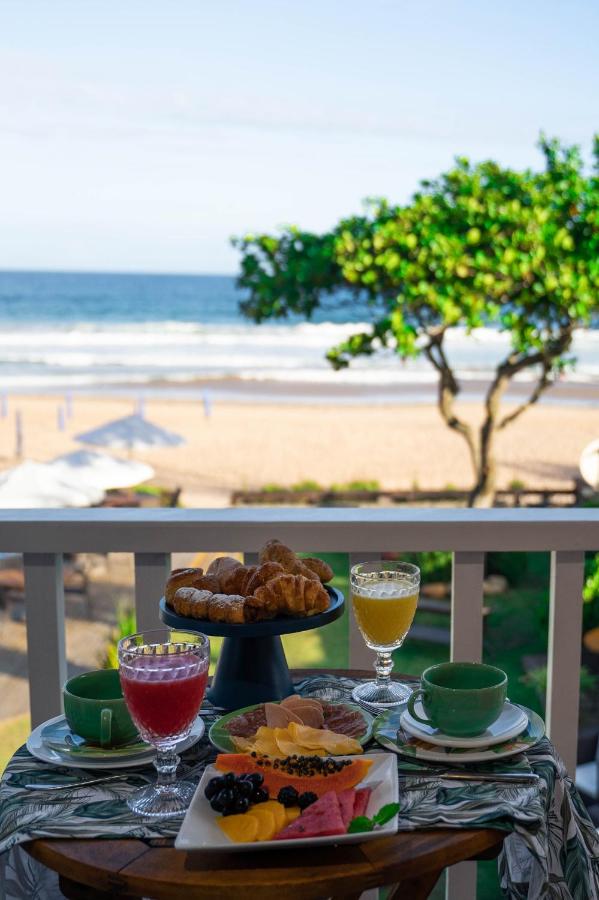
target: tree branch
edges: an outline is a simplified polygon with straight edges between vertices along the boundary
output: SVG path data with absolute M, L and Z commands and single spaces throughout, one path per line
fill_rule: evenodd
M 454 401 L 459 389 L 459 385 L 445 354 L 442 344 L 445 330 L 438 330 L 433 334 L 429 333 L 429 343 L 422 349 L 426 356 L 439 374 L 439 383 L 438 404 L 441 415 L 448 426 L 460 434 L 466 441 L 475 473 L 478 463 L 475 441 L 471 427 L 457 416 L 454 409 Z
M 498 430 L 505 428 L 521 415 L 526 409 L 535 404 L 546 389 L 553 384 L 553 380 L 550 376 L 551 368 L 551 362 L 546 361 L 543 366 L 543 370 L 539 378 L 535 387 L 527 401 L 524 402 L 511 413 L 503 418 L 497 425 Z

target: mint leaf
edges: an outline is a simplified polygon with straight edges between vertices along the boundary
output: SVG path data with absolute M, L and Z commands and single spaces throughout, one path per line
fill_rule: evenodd
M 365 816 L 358 816 L 351 821 L 347 830 L 347 834 L 372 831 L 374 828 L 374 824 L 372 820 Z
M 391 820 L 399 811 L 400 807 L 400 803 L 391 803 L 384 806 L 374 815 L 372 820 L 374 824 L 382 826 Z

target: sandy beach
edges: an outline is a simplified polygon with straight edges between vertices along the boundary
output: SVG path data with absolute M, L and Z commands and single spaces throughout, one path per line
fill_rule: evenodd
M 184 506 L 226 506 L 234 489 L 257 489 L 272 482 L 286 487 L 310 478 L 325 487 L 355 480 L 376 479 L 384 489 L 468 487 L 472 477 L 465 442 L 445 426 L 433 404 L 391 402 L 374 405 L 318 403 L 260 402 L 213 402 L 210 417 L 206 417 L 201 401 L 155 397 L 146 400 L 145 415 L 153 422 L 185 437 L 183 447 L 135 451 L 134 457 L 149 462 L 156 470 L 155 482 L 168 488 L 181 487 Z M 592 406 L 586 396 L 580 405 L 544 403 L 527 411 L 519 420 L 498 435 L 499 487 L 506 487 L 515 479 L 531 487 L 567 487 L 577 474 L 579 454 L 590 441 L 599 437 L 599 404 Z M 79 433 L 134 411 L 134 392 L 128 397 L 74 395 L 71 416 L 62 432 L 57 425 L 57 407 L 65 399 L 61 396 L 10 396 L 7 416 L 0 419 L 0 469 L 15 465 L 15 412 L 20 409 L 23 423 L 24 457 L 44 461 L 82 446 L 74 437 Z M 480 403 L 466 402 L 457 406 L 460 414 L 475 423 L 481 412 Z

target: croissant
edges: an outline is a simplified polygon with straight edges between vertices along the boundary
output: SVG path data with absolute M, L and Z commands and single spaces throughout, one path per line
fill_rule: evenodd
M 247 566 L 241 565 L 237 567 L 229 569 L 222 574 L 220 578 L 220 593 L 227 594 L 246 595 L 245 589 L 248 583 L 258 568 L 257 566 Z
M 218 557 L 213 560 L 208 567 L 206 574 L 214 575 L 219 578 L 220 578 L 227 572 L 242 565 L 243 564 L 233 557 L 224 556 L 222 557 Z
M 185 568 L 173 570 L 166 583 L 165 590 L 166 601 L 171 605 L 175 594 L 178 588 L 183 587 L 194 587 L 198 589 L 205 589 L 214 590 L 211 586 L 211 582 L 205 583 L 201 582 L 205 577 L 202 568 Z
M 333 570 L 328 563 L 321 559 L 316 557 L 303 557 L 301 561 L 303 564 L 316 574 L 321 582 L 327 582 L 331 580 L 334 574 Z
M 286 573 L 300 575 L 313 580 L 318 580 L 318 575 L 311 569 L 288 547 L 276 539 L 271 539 L 262 548 L 259 554 L 259 561 L 263 563 L 271 561 L 281 563 Z
M 257 588 L 253 596 L 247 599 L 247 618 L 252 617 L 254 621 L 264 618 L 272 618 L 277 615 L 296 616 L 311 616 L 325 611 L 330 605 L 329 595 L 319 581 L 308 579 L 301 575 L 285 574 L 271 580 L 261 587 Z

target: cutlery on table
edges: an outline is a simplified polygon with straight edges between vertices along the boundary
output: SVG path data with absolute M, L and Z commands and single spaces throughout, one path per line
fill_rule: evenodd
M 419 771 L 400 772 L 399 777 L 403 782 L 407 779 L 444 780 L 472 781 L 505 784 L 536 784 L 539 780 L 539 776 L 534 773 L 518 772 L 481 772 L 454 770 L 423 769 Z M 418 785 L 403 786 L 403 790 L 413 790 L 418 789 Z
M 65 791 L 74 790 L 85 787 L 102 783 L 106 783 L 126 779 L 131 773 L 127 775 L 123 774 L 117 775 L 106 776 L 92 779 L 82 780 L 68 784 L 29 783 L 25 785 L 25 788 L 31 790 L 54 791 Z

